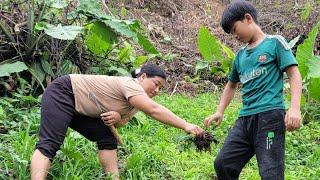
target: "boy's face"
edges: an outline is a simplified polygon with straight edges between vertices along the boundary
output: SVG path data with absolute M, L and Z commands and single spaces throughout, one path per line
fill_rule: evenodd
M 252 15 L 246 16 L 249 14 L 246 14 L 244 19 L 242 20 L 236 21 L 233 26 L 231 30 L 231 34 L 238 40 L 244 43 L 250 43 L 250 42 L 252 38 L 253 27 L 252 26 L 254 21 L 253 20 L 251 16 Z

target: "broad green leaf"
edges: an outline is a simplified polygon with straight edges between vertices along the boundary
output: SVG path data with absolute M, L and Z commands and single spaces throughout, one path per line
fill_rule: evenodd
M 137 29 L 139 28 L 139 24 L 134 21 L 124 21 L 118 20 L 112 19 L 114 20 L 105 20 L 104 22 L 114 30 L 120 34 L 121 35 L 134 40 L 137 43 L 147 52 L 153 54 L 157 54 L 159 53 L 150 41 L 135 29 Z
M 310 85 L 309 83 L 308 90 L 310 95 L 312 99 L 317 100 L 319 103 L 320 99 L 320 93 L 319 89 L 320 85 L 320 78 L 311 78 L 310 81 Z
M 54 72 L 52 71 L 52 67 L 50 63 L 46 60 L 45 59 L 41 59 L 41 65 L 42 67 L 45 72 L 53 77 L 54 77 Z
M 76 26 L 61 26 L 61 24 L 54 26 L 49 24 L 48 23 L 47 28 L 44 29 L 46 34 L 54 38 L 65 40 L 71 40 L 75 39 L 75 38 L 78 34 L 82 32 L 83 28 L 84 27 Z
M 126 43 L 125 42 L 125 47 L 121 49 L 119 53 L 118 58 L 120 62 L 126 62 L 124 61 L 128 60 L 130 55 L 133 50 L 132 46 L 130 44 Z
M 195 73 L 196 75 L 198 71 L 208 67 L 209 66 L 209 62 L 205 61 L 197 61 L 195 68 Z
M 298 36 L 291 40 L 288 44 L 290 48 L 291 50 L 299 40 L 300 39 L 300 35 L 298 35 Z
M 133 62 L 134 68 L 138 68 L 139 67 L 145 62 L 149 59 L 148 56 L 138 56 L 134 62 L 134 64 Z
M 149 40 L 141 34 L 137 32 L 138 42 L 141 47 L 147 52 L 153 54 L 159 54 L 159 52 L 157 50 Z
M 220 43 L 209 31 L 209 30 L 202 26 L 201 25 L 198 35 L 198 48 L 201 54 L 205 60 L 210 62 L 214 59 L 220 62 L 222 62 L 224 58 L 221 47 Z
M 30 69 L 29 67 L 29 71 L 33 76 L 37 82 L 41 85 L 42 83 L 45 79 L 45 73 L 40 63 L 41 62 L 34 62 L 33 64 L 32 62 Z
M 0 77 L 8 76 L 12 73 L 15 73 L 23 71 L 28 69 L 28 68 L 24 62 L 19 61 L 12 63 L 8 63 L 1 65 L 0 66 Z
M 58 76 L 60 76 L 68 74 L 73 74 L 80 73 L 79 68 L 75 65 L 71 62 L 73 61 L 67 60 L 65 60 L 62 62 L 62 66 L 58 69 L 58 73 L 57 71 Z
M 220 44 L 221 46 L 224 51 L 229 59 L 233 61 L 235 58 L 235 54 L 230 48 L 225 45 L 221 43 Z
M 303 44 L 301 44 L 297 47 L 296 58 L 299 64 L 299 69 L 302 76 L 302 78 L 305 78 L 307 76 L 308 72 L 308 68 L 307 64 L 308 60 L 312 58 L 314 54 L 313 50 L 314 50 L 315 39 L 316 39 L 318 32 L 320 24 L 320 21 L 319 21 L 316 26 L 313 27 L 311 32 L 308 34 L 308 38 L 304 40 Z
M 111 49 L 113 44 L 114 44 L 118 41 L 117 36 L 113 30 L 100 21 L 98 21 L 89 26 L 89 29 L 85 39 L 86 44 L 90 51 L 91 51 L 95 54 L 100 55 L 102 55 L 106 53 Z
M 308 62 L 309 74 L 307 74 L 311 77 L 316 78 L 320 78 L 320 56 L 313 56 Z
M 130 27 L 124 22 L 120 20 L 116 20 L 115 19 L 111 20 L 107 20 L 103 21 L 105 24 L 109 26 L 115 31 L 121 35 L 126 37 L 129 38 L 133 38 L 136 42 L 138 41 L 136 33 L 130 29 Z
M 100 10 L 102 7 L 101 1 L 93 0 L 80 0 L 80 4 L 78 8 L 76 9 L 81 10 L 87 12 L 93 12 L 93 13 Z

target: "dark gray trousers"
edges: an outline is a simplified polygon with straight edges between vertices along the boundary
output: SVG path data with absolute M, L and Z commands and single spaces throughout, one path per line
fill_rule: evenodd
M 214 163 L 214 167 L 218 178 L 220 180 L 238 179 L 242 169 L 249 160 L 256 154 L 260 175 L 263 180 L 284 180 L 284 164 L 285 142 L 285 126 L 284 122 L 285 112 L 284 110 L 271 110 L 268 111 L 248 116 L 240 117 L 236 122 L 225 141 L 223 146 L 216 158 Z

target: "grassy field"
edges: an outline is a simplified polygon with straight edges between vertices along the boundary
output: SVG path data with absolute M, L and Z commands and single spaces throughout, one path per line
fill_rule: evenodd
M 197 152 L 194 145 L 190 141 L 190 136 L 180 130 L 167 126 L 147 117 L 139 112 L 131 123 L 119 130 L 125 145 L 119 148 L 121 179 L 198 179 L 205 180 L 214 178 L 213 160 L 221 147 L 224 139 L 236 119 L 241 105 L 239 101 L 234 101 L 227 110 L 222 125 L 215 129 L 209 129 L 220 142 L 216 145 L 212 144 L 212 152 Z M 8 132 L 0 135 L 0 179 L 30 179 L 29 166 L 30 158 L 37 140 L 37 134 L 39 127 L 39 101 L 31 97 L 21 97 L 16 99 L 1 99 L 0 104 L 3 110 L 0 114 L 0 125 L 7 128 Z M 49 179 L 105 179 L 97 157 L 97 149 L 95 144 L 88 141 L 76 132 L 69 130 L 63 146 L 54 160 L 50 172 Z M 319 179 L 320 175 L 320 121 L 311 120 L 298 131 L 286 134 L 286 179 Z M 155 100 L 172 110 L 173 112 L 189 121 L 201 126 L 204 118 L 214 112 L 217 104 L 217 96 L 210 94 L 202 94 L 192 98 L 181 95 L 175 95 L 171 97 L 167 95 L 162 95 Z M 255 158 L 253 158 L 242 171 L 240 179 L 253 180 L 260 179 Z

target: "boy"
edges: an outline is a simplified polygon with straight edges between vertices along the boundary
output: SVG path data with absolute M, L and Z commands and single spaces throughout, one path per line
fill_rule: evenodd
M 242 169 L 249 160 L 255 155 L 258 163 L 260 176 L 264 179 L 284 179 L 284 161 L 285 139 L 285 130 L 292 131 L 299 128 L 301 123 L 300 100 L 302 88 L 301 76 L 297 67 L 297 63 L 291 51 L 283 37 L 267 35 L 262 31 L 258 24 L 257 16 L 257 12 L 250 2 L 242 1 L 236 1 L 228 6 L 223 13 L 221 21 L 221 25 L 226 33 L 231 33 L 236 38 L 247 45 L 238 51 L 231 71 L 228 77 L 228 82 L 224 90 L 219 104 L 216 113 L 204 120 L 205 126 L 209 126 L 213 120 L 218 126 L 223 118 L 223 114 L 233 97 L 239 82 L 242 84 L 242 98 L 243 106 L 233 128 L 226 139 L 222 148 L 216 158 L 214 164 L 218 179 L 238 179 Z M 291 96 L 291 102 L 289 110 L 285 113 L 284 109 L 283 94 L 283 72 L 287 73 L 289 80 Z

